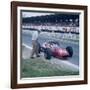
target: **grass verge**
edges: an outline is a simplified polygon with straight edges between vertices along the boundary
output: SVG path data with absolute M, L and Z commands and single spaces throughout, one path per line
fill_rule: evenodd
M 21 70 L 21 77 L 23 78 L 38 77 L 42 77 L 57 76 L 63 76 L 74 75 L 78 75 L 79 73 L 79 71 L 78 70 L 74 70 L 70 68 L 66 68 L 69 67 L 67 65 L 63 65 L 63 68 L 62 65 L 52 64 L 52 62 L 51 64 L 52 60 L 44 60 L 41 58 L 37 58 L 35 59 L 22 59 L 22 60 L 21 64 L 22 62 Z

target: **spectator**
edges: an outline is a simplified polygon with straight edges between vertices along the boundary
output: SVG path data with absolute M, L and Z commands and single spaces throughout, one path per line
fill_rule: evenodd
M 31 58 L 33 59 L 34 58 L 34 54 L 36 54 L 36 57 L 39 57 L 39 46 L 38 39 L 40 32 L 40 30 L 36 31 L 34 31 L 32 37 L 32 46 L 33 48 L 31 54 Z

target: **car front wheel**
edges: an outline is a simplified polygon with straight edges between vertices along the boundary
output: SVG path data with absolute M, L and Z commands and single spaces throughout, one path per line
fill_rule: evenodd
M 50 49 L 48 48 L 46 48 L 44 52 L 44 55 L 45 59 L 51 59 L 52 55 L 52 53 Z

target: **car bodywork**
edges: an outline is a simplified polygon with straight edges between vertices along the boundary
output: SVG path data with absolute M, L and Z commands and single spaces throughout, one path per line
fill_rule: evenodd
M 46 42 L 41 45 L 40 44 L 39 52 L 43 52 L 44 53 L 44 57 L 47 59 L 51 59 L 53 57 L 60 58 L 58 59 L 62 58 L 65 59 L 69 57 L 72 57 L 73 55 L 73 48 L 70 46 L 65 47 L 67 48 L 60 48 L 60 46 L 58 42 L 56 41 L 48 41 L 50 42 Z

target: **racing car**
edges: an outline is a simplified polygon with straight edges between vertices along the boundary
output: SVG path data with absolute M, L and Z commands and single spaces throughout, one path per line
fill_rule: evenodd
M 50 58 L 55 57 L 60 59 L 62 59 L 60 58 L 65 59 L 69 57 L 72 57 L 73 55 L 73 48 L 70 46 L 65 47 L 67 48 L 60 48 L 60 46 L 58 42 L 56 41 L 48 41 L 50 42 L 45 42 L 41 45 L 39 45 L 39 54 L 41 52 L 45 53 L 44 54 L 45 59 L 52 59 Z

